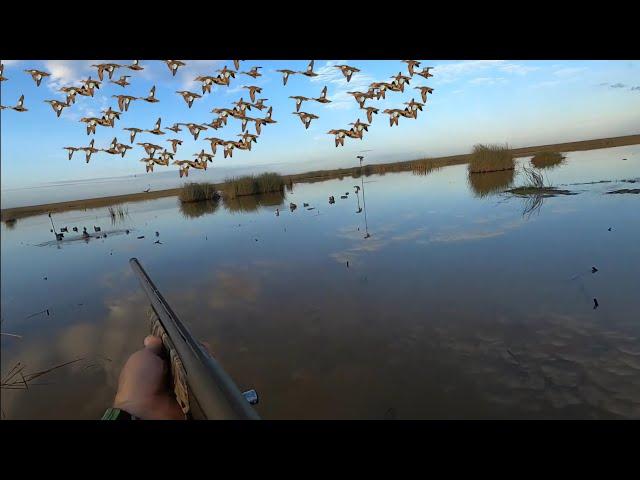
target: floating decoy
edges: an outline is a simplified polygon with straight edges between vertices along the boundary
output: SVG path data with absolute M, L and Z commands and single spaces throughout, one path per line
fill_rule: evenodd
M 278 72 L 283 74 L 283 85 L 285 85 L 286 86 L 289 76 L 298 73 L 294 71 L 286 69 L 281 69 L 283 70 L 275 70 Z
M 24 71 L 28 73 L 31 75 L 37 86 L 40 86 L 42 79 L 50 76 L 50 74 L 46 72 L 33 69 L 28 69 Z
M 164 60 L 167 65 L 173 76 L 175 77 L 176 73 L 181 66 L 187 65 L 183 62 L 178 60 Z
M 297 205 L 296 204 L 291 202 L 289 208 L 290 206 L 290 210 L 293 211 L 297 208 Z
M 355 192 L 358 193 L 360 190 L 361 189 L 360 186 L 356 185 L 354 185 Z
M 101 227 L 95 226 L 94 225 L 94 230 L 95 232 L 99 232 L 101 231 Z
M 72 229 L 75 233 L 76 231 L 77 233 L 78 229 L 77 227 L 73 227 Z
M 335 199 L 334 196 L 329 196 L 329 204 L 333 204 L 335 203 Z
M 63 232 L 68 233 L 68 227 L 61 227 L 60 230 L 60 232 Z
M 307 207 L 310 205 L 307 203 L 303 203 L 303 207 Z
M 64 236 L 62 233 L 57 233 L 55 234 L 56 236 L 56 240 L 58 241 L 62 241 Z M 46 280 L 46 277 L 45 278 Z
M 594 265 L 591 270 L 592 273 L 596 273 L 598 270 Z
M 349 198 L 345 195 L 343 195 L 339 198 L 344 199 L 346 199 Z
M 599 304 L 596 298 L 594 298 L 593 300 L 594 302 L 593 310 L 594 308 L 594 310 L 598 308 Z

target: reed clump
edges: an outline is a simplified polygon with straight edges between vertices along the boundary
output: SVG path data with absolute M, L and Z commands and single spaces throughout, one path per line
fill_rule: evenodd
M 511 170 L 515 169 L 515 163 L 513 154 L 508 145 L 491 144 L 489 145 L 478 144 L 474 146 L 469 159 L 468 169 L 469 173 L 484 173 Z
M 189 182 L 184 185 L 180 191 L 179 195 L 179 199 L 182 203 L 206 201 L 216 201 L 221 197 L 216 187 L 213 183 L 203 182 Z
M 123 205 L 112 206 L 108 207 L 109 215 L 113 225 L 118 221 L 123 221 L 128 215 L 128 207 L 124 207 Z
M 229 199 L 243 196 L 284 191 L 286 183 L 285 179 L 279 174 L 271 172 L 267 172 L 260 175 L 248 175 L 226 179 L 224 184 L 221 186 L 222 192 L 224 197 Z

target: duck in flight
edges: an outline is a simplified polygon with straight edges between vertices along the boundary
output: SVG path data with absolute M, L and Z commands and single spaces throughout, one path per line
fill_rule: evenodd
M 132 127 L 122 128 L 130 132 L 130 143 L 133 144 L 135 137 L 137 133 L 143 132 L 143 130 L 138 128 Z
M 184 100 L 187 104 L 190 109 L 195 99 L 203 97 L 199 94 L 188 91 L 177 91 L 176 93 L 180 94 L 182 96 Z
M 340 69 L 342 73 L 345 77 L 348 83 L 351 79 L 353 74 L 360 71 L 358 68 L 352 67 L 348 65 L 337 65 L 334 67 Z
M 415 72 L 415 74 L 421 76 L 426 79 L 430 78 L 428 77 L 433 77 L 433 74 L 429 73 L 431 72 L 429 71 L 435 67 L 426 67 L 421 70 L 423 71 Z
M 83 148 L 73 147 L 64 147 L 62 148 L 68 151 L 68 159 L 71 160 L 73 155 L 76 151 L 80 150 Z
M 414 60 L 402 60 L 402 62 L 407 63 L 409 75 L 412 77 L 414 75 L 414 71 L 415 67 L 419 67 L 420 65 L 420 61 Z
M 56 114 L 59 118 L 64 108 L 71 106 L 67 103 L 61 102 L 57 100 L 44 100 L 44 102 L 49 103 Z
M 131 84 L 127 80 L 128 78 L 132 78 L 131 77 L 130 75 L 123 75 L 116 81 L 110 80 L 110 83 L 112 83 L 120 86 L 124 88 L 125 87 Z
M 305 129 L 308 129 L 310 125 L 312 120 L 315 119 L 319 118 L 319 117 L 313 114 L 304 112 L 293 112 L 294 115 L 298 115 L 300 119 L 305 127 Z
M 177 146 L 182 145 L 182 140 L 176 139 L 167 139 L 167 141 L 171 143 L 173 152 L 176 153 L 177 153 Z
M 112 78 L 114 71 L 122 66 L 122 65 L 111 63 L 92 65 L 90 66 L 97 68 L 99 78 L 102 82 L 104 71 L 106 71 L 110 80 Z
M 262 88 L 257 86 L 244 86 L 241 88 L 246 89 L 248 89 L 250 94 L 251 102 L 255 102 L 256 93 L 260 93 L 262 92 Z
M 144 130 L 145 132 L 150 133 L 156 135 L 164 135 L 165 133 L 160 129 L 161 125 L 161 118 L 158 118 L 153 129 L 151 130 Z
M 133 63 L 130 65 L 126 65 L 125 67 L 131 70 L 135 71 L 139 71 L 144 70 L 144 66 L 143 68 L 139 63 L 141 61 L 137 60 L 133 60 Z
M 262 68 L 263 67 L 258 66 L 254 66 L 252 69 L 247 72 L 240 72 L 238 73 L 250 76 L 255 79 L 256 78 L 260 76 L 262 76 L 262 74 L 260 74 L 258 70 Z M 239 67 L 236 67 L 236 71 L 238 68 Z
M 327 103 L 331 103 L 331 100 L 327 98 L 327 86 L 325 86 L 322 90 L 320 96 L 317 98 L 313 98 L 312 100 L 316 101 L 316 102 L 325 104 Z
M 137 97 L 126 95 L 112 95 L 112 98 L 117 98 L 118 104 L 118 106 L 121 112 L 124 111 L 128 111 L 129 106 L 132 101 L 139 100 L 139 98 Z
M 46 72 L 34 69 L 28 69 L 24 71 L 28 73 L 31 75 L 37 86 L 40 86 L 42 79 L 50 76 L 50 74 Z
M 153 85 L 149 92 L 149 96 L 142 98 L 141 99 L 149 103 L 156 103 L 160 101 L 155 97 L 156 87 L 157 86 Z
M 417 86 L 413 89 L 417 89 L 421 92 L 422 101 L 425 102 L 427 101 L 427 94 L 432 94 L 434 89 L 430 87 L 426 86 Z
M 297 72 L 308 77 L 315 77 L 319 75 L 313 71 L 314 64 L 314 60 L 311 60 L 305 71 Z
M 292 70 L 286 69 L 283 69 L 279 70 L 275 70 L 278 72 L 283 74 L 283 85 L 285 85 L 286 86 L 289 76 L 298 73 L 298 72 Z
M 306 101 L 310 100 L 310 98 L 302 96 L 289 96 L 289 98 L 291 98 L 295 100 L 296 102 L 296 112 L 299 112 L 301 106 L 304 101 Z
M 370 124 L 372 122 L 373 114 L 378 114 L 379 110 L 378 108 L 370 106 L 366 107 L 361 107 L 362 109 L 366 111 L 367 119 Z
M 185 63 L 179 60 L 164 60 L 173 76 L 175 77 L 176 74 L 179 68 L 186 65 Z

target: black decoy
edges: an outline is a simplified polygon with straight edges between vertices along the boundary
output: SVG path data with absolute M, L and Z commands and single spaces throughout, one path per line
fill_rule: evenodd
M 303 207 L 307 207 L 310 205 L 307 203 L 303 203 Z
M 94 230 L 95 232 L 99 232 L 101 231 L 101 227 L 95 226 L 94 225 Z
M 68 227 L 62 227 L 61 229 L 60 227 L 60 232 L 67 232 L 68 234 Z
M 596 298 L 592 299 L 594 300 L 594 306 L 593 308 L 594 310 L 598 308 L 599 305 L 597 300 Z
M 156 238 L 157 237 L 159 237 L 159 233 L 157 230 L 155 233 Z
M 57 241 L 61 241 L 63 238 L 65 236 L 61 233 L 56 233 L 56 239 Z
M 77 233 L 78 229 L 77 227 L 73 227 L 72 229 L 75 233 L 76 231 Z
M 594 265 L 591 270 L 592 273 L 596 273 L 598 270 Z
M 297 208 L 297 205 L 293 203 L 290 203 L 290 210 L 293 211 Z
M 610 227 L 609 226 L 608 231 L 612 231 L 612 228 Z

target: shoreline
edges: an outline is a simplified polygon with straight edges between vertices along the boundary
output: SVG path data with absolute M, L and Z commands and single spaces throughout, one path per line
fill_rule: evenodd
M 120 203 L 142 201 L 173 196 L 177 196 L 182 187 L 177 188 L 153 191 L 146 193 L 142 192 L 95 198 L 84 199 L 3 209 L 0 212 L 0 220 L 4 221 L 18 219 L 50 212 L 58 212 L 83 209 L 104 207 Z M 640 144 L 640 134 L 626 136 L 595 139 L 544 145 L 515 148 L 511 150 L 515 157 L 522 157 L 545 151 L 553 151 L 568 152 L 601 149 Z M 362 165 L 364 175 L 398 172 L 412 170 L 416 162 L 428 163 L 434 167 L 467 164 L 470 154 L 462 154 L 443 157 L 407 160 L 407 161 Z M 287 183 L 310 183 L 348 176 L 360 176 L 360 166 L 353 167 L 330 170 L 321 170 L 289 175 L 281 175 Z M 221 182 L 214 184 L 219 189 L 225 182 Z

